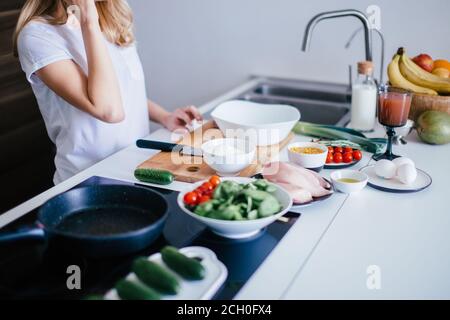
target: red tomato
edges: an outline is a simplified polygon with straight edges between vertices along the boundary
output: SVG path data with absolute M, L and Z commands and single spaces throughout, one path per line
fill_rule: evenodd
M 334 158 L 333 157 L 333 153 L 329 152 L 327 156 L 326 161 L 327 164 L 332 163 Z
M 343 148 L 341 147 L 335 147 L 334 149 L 334 153 L 341 153 L 342 155 L 343 151 Z
M 203 196 L 199 199 L 198 204 L 200 204 L 210 201 L 211 197 L 210 199 L 210 196 L 205 195 Z
M 353 159 L 357 161 L 361 160 L 362 158 L 362 152 L 360 150 L 357 150 L 353 151 Z
M 218 176 L 212 176 L 209 180 L 210 183 L 215 187 L 217 187 L 221 182 L 220 177 Z
M 343 157 L 342 153 L 338 152 L 335 152 L 333 156 L 333 159 L 334 163 L 342 163 L 343 159 Z
M 349 152 L 352 153 L 353 151 L 354 150 L 350 147 L 345 147 L 343 151 L 345 153 Z
M 334 153 L 334 148 L 332 146 L 328 146 L 328 152 L 330 153 Z
M 343 162 L 346 163 L 351 163 L 353 161 L 353 157 L 352 152 L 346 152 L 345 154 L 344 152 L 343 158 Z
M 204 192 L 204 191 L 202 187 L 200 186 L 198 187 L 193 191 L 196 192 L 200 197 Z
M 203 189 L 206 193 L 206 191 L 210 191 L 214 190 L 214 188 L 213 184 L 209 182 L 204 182 L 206 183 L 203 183 L 201 187 L 202 187 L 202 191 Z
M 184 199 L 185 204 L 190 205 L 188 206 L 193 206 L 197 204 L 198 198 L 198 194 L 195 192 L 189 192 L 185 194 Z

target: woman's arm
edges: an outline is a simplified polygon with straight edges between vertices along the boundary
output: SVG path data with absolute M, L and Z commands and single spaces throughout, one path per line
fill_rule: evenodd
M 194 119 L 198 120 L 202 120 L 202 117 L 197 108 L 193 106 L 189 106 L 184 108 L 180 108 L 171 113 L 167 111 L 163 108 L 154 102 L 148 100 L 148 108 L 150 119 L 161 124 L 171 131 L 174 131 L 178 129 L 186 129 L 186 125 L 190 124 Z
M 94 0 L 73 0 L 73 3 L 79 6 L 81 10 L 81 27 L 85 46 L 88 65 L 88 75 L 86 76 L 78 65 L 73 60 L 64 60 L 49 65 L 36 72 L 37 76 L 54 92 L 74 106 L 100 120 L 110 123 L 115 123 L 120 122 L 125 118 L 120 91 L 119 83 L 112 64 L 100 27 L 98 19 L 98 14 Z

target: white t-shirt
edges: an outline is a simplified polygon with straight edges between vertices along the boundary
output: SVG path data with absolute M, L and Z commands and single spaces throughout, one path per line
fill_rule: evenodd
M 88 68 L 84 44 L 80 27 L 76 25 L 51 25 L 41 22 L 30 22 L 21 32 L 18 39 L 18 49 L 21 65 L 32 87 L 45 123 L 49 137 L 56 146 L 57 150 L 55 159 L 56 171 L 54 178 L 55 184 L 62 182 L 77 173 L 136 141 L 149 133 L 149 121 L 144 76 L 142 66 L 135 45 L 123 48 L 109 42 L 104 38 L 118 78 L 125 115 L 125 120 L 119 123 L 111 124 L 103 122 L 69 104 L 46 86 L 34 73 L 40 69 L 55 62 L 68 59 L 74 61 L 87 74 Z

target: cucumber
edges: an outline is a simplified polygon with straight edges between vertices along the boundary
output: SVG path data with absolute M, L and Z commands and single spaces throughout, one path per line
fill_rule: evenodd
M 161 296 L 157 292 L 143 284 L 123 279 L 122 279 L 115 286 L 117 293 L 121 299 L 126 300 L 160 300 Z
M 190 258 L 182 254 L 175 248 L 170 246 L 167 246 L 162 249 L 161 253 L 163 261 L 174 271 L 185 279 L 190 280 L 200 280 L 204 279 L 205 275 L 205 269 L 202 264 L 198 261 L 192 258 Z
M 163 185 L 167 185 L 173 182 L 174 178 L 173 174 L 170 172 L 165 170 L 153 169 L 144 169 L 140 168 L 142 169 L 135 169 L 134 174 L 135 178 L 142 182 L 157 184 Z
M 141 258 L 136 259 L 133 263 L 132 269 L 140 281 L 141 281 L 148 286 L 153 288 L 164 294 L 174 295 L 178 293 L 180 289 L 180 284 L 176 277 L 160 265 L 145 258 L 141 256 Z

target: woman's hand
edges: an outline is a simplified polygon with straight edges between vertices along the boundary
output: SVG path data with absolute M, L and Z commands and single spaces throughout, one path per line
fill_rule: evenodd
M 83 24 L 92 24 L 90 23 L 98 24 L 99 22 L 99 17 L 97 9 L 94 0 L 72 0 L 73 5 L 77 5 L 80 9 L 80 16 L 81 18 L 80 23 Z
M 171 113 L 169 113 L 162 119 L 161 124 L 171 131 L 174 131 L 180 129 L 185 130 L 187 125 L 192 124 L 190 123 L 194 120 L 202 121 L 202 117 L 200 113 L 196 107 L 192 106 L 187 106 L 189 107 L 180 108 Z

